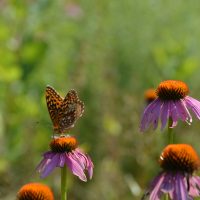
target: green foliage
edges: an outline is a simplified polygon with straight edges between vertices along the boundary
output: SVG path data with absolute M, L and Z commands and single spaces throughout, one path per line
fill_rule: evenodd
M 52 134 L 52 126 L 46 106 L 44 94 L 46 85 L 51 85 L 64 96 L 70 88 L 74 88 L 78 91 L 80 98 L 85 104 L 85 112 L 72 131 L 77 137 L 81 146 L 85 148 L 91 156 L 95 165 L 93 180 L 87 183 L 82 183 L 75 177 L 70 177 L 69 199 L 105 200 L 132 199 L 139 199 L 151 179 L 159 170 L 157 162 L 159 155 L 165 144 L 165 137 L 159 130 L 155 133 L 140 134 L 138 129 L 141 116 L 144 107 L 143 92 L 150 87 L 156 87 L 161 80 L 170 79 L 181 79 L 189 84 L 192 96 L 200 99 L 199 88 L 200 59 L 199 55 L 200 47 L 199 5 L 198 1 L 144 1 L 134 0 L 116 1 L 112 0 L 92 1 L 85 0 L 73 1 L 67 1 L 63 0 L 55 1 L 40 0 L 36 1 L 13 1 L 0 1 L 1 16 L 0 21 L 0 124 L 0 173 L 1 177 L 0 182 L 0 199 L 11 199 L 15 198 L 16 191 L 25 183 L 32 181 L 41 181 L 38 174 L 34 171 L 41 158 L 41 154 L 49 149 L 48 145 Z M 188 142 L 198 149 L 199 131 L 200 125 L 195 119 L 193 125 L 186 128 L 184 124 L 180 122 L 176 130 L 177 142 Z M 58 200 L 59 195 L 59 176 L 56 172 L 44 180 L 53 187 Z

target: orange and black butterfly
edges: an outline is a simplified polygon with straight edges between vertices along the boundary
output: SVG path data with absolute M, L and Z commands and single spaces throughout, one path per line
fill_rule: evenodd
M 71 89 L 64 98 L 59 95 L 51 86 L 47 86 L 46 89 L 46 101 L 48 109 L 51 119 L 53 123 L 53 128 L 55 133 L 60 134 L 67 132 L 72 128 L 73 128 L 75 123 L 82 115 L 84 111 L 84 104 L 81 100 L 80 102 L 77 92 L 75 90 Z

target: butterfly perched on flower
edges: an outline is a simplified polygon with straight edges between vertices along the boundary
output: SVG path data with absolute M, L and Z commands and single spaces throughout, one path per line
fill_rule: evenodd
M 80 100 L 76 91 L 72 89 L 68 92 L 65 98 L 61 97 L 56 91 L 55 89 L 50 86 L 46 86 L 46 100 L 47 106 L 53 125 L 54 132 L 58 134 L 62 134 L 69 131 L 70 129 L 74 127 L 75 123 L 82 115 L 84 111 L 84 103 Z

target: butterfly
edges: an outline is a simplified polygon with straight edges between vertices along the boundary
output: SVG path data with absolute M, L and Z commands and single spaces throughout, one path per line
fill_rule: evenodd
M 75 123 L 82 115 L 84 111 L 84 104 L 79 98 L 77 92 L 73 89 L 70 90 L 65 97 L 66 98 L 61 97 L 56 91 L 55 89 L 50 86 L 46 86 L 46 102 L 50 117 L 53 123 L 53 128 L 55 133 L 60 134 L 62 134 L 69 131 L 70 129 L 74 127 Z

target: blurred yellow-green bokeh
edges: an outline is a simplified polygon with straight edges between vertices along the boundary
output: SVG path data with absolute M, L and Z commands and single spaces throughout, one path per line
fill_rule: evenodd
M 85 113 L 77 122 L 71 134 L 76 135 L 80 145 L 91 156 L 95 166 L 93 179 L 85 184 L 76 177 L 68 174 L 68 195 L 70 200 L 129 200 L 140 199 L 150 181 L 160 170 L 157 162 L 160 153 L 166 144 L 166 134 L 156 130 L 141 134 L 138 127 L 145 104 L 144 97 L 144 91 L 149 88 L 156 87 L 160 81 L 168 79 L 179 79 L 185 81 L 190 88 L 190 95 L 200 100 L 200 4 L 198 0 L 185 1 L 135 0 L 118 1 L 114 0 L 59 0 L 55 1 L 41 0 L 0 0 L 0 132 L 0 199 L 5 200 L 15 199 L 16 194 L 20 187 L 27 182 L 40 181 L 49 185 L 53 190 L 57 199 L 59 199 L 60 179 L 58 169 L 42 181 L 35 169 L 42 157 L 43 152 L 48 151 L 52 133 L 52 124 L 47 110 L 44 93 L 46 85 L 51 85 L 63 96 L 72 88 L 77 90 L 80 98 L 85 104 Z M 175 130 L 176 143 L 190 143 L 200 154 L 200 123 L 195 117 L 191 126 L 180 122 Z

